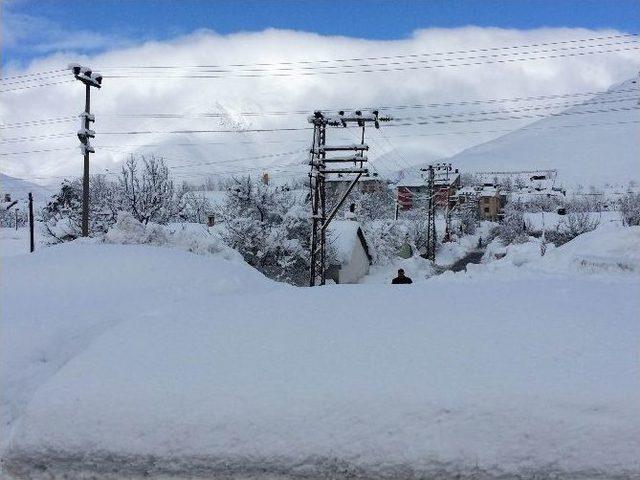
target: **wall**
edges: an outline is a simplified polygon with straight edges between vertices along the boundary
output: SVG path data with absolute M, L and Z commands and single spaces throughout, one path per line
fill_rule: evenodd
M 348 263 L 343 264 L 339 272 L 339 283 L 356 283 L 369 272 L 369 260 L 361 243 L 358 241 L 355 245 Z

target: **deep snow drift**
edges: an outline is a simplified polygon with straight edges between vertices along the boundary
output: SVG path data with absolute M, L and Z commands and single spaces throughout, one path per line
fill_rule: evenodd
M 636 271 L 592 270 L 588 275 L 559 263 L 556 273 L 534 268 L 504 267 L 510 275 L 444 275 L 413 286 L 345 285 L 298 289 L 269 281 L 242 263 L 155 247 L 74 243 L 3 261 L 3 319 L 3 405 L 13 438 L 3 454 L 12 473 L 44 477 L 93 471 L 106 477 L 218 475 L 222 478 L 514 478 L 637 478 L 640 474 L 640 387 L 637 374 L 637 341 L 640 335 L 640 280 Z M 640 228 L 611 227 L 584 239 L 579 238 L 555 250 L 556 260 L 580 248 L 583 254 L 602 254 L 605 235 L 610 256 L 623 255 L 640 239 Z

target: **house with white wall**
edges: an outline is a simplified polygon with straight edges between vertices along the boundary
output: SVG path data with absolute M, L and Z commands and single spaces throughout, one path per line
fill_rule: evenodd
M 330 264 L 326 271 L 327 278 L 335 281 L 335 283 L 356 283 L 366 275 L 368 274 L 372 258 L 369 252 L 369 248 L 363 232 L 358 222 L 353 220 L 333 220 L 328 227 L 328 236 L 329 248 L 335 252 L 335 261 Z

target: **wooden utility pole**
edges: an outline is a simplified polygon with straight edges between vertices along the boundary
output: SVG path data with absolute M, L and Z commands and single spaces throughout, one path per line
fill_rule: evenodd
M 85 135 L 85 140 L 83 143 L 84 148 L 83 175 L 83 182 L 82 233 L 83 238 L 89 236 L 89 210 L 90 206 L 89 189 L 90 168 L 89 163 L 90 159 L 89 156 L 91 149 L 86 147 L 89 145 L 89 137 Z M 85 131 L 89 130 L 90 102 L 90 87 L 87 83 L 85 86 L 85 106 L 83 122 L 83 128 Z
M 33 203 L 33 196 L 31 192 L 29 192 L 28 195 L 29 222 L 30 240 L 30 252 L 34 252 L 35 247 L 34 236 L 34 226 Z
M 90 142 L 90 138 L 95 138 L 95 131 L 90 129 L 90 122 L 94 122 L 95 118 L 90 112 L 90 93 L 91 87 L 101 88 L 102 76 L 94 72 L 89 68 L 76 64 L 70 64 L 69 67 L 73 73 L 76 79 L 80 80 L 85 86 L 85 111 L 79 115 L 82 119 L 81 127 L 77 134 L 80 141 L 84 159 L 83 168 L 83 188 L 82 223 L 81 228 L 83 237 L 89 236 L 89 212 L 90 208 L 89 181 L 90 176 L 89 169 L 89 153 L 96 153 Z

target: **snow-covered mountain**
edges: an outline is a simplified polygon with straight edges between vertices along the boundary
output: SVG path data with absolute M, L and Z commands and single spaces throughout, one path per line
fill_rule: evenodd
M 36 202 L 43 202 L 48 200 L 52 193 L 52 191 L 42 186 L 19 178 L 13 177 L 0 173 L 0 191 L 2 198 L 7 193 L 11 195 L 14 200 L 23 200 L 27 198 L 29 192 L 32 193 Z
M 447 160 L 464 171 L 501 171 L 543 169 L 558 169 L 558 179 L 568 186 L 577 184 L 600 185 L 607 183 L 626 183 L 630 180 L 640 180 L 640 117 L 638 101 L 638 85 L 636 80 L 628 80 L 612 87 L 606 92 L 597 95 L 582 104 L 554 114 L 488 142 L 470 147 Z

